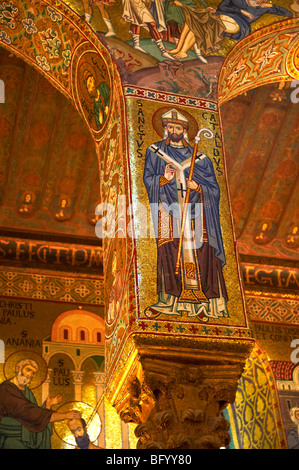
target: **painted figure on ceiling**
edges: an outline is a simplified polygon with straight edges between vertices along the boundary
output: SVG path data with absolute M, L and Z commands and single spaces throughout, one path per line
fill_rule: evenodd
M 188 180 L 193 149 L 188 142 L 188 119 L 181 113 L 174 109 L 161 115 L 165 132 L 163 140 L 149 146 L 146 155 L 143 180 L 147 190 L 151 208 L 157 246 L 157 292 L 159 299 L 156 304 L 146 309 L 145 314 L 149 317 L 155 317 L 162 313 L 181 315 L 181 311 L 187 311 L 189 316 L 196 316 L 206 322 L 208 318 L 209 303 L 214 299 L 219 300 L 220 309 L 226 309 L 227 294 L 222 269 L 226 263 L 219 217 L 219 208 L 220 192 L 210 157 L 198 152 L 191 181 Z M 184 234 L 185 238 L 180 258 L 178 254 L 179 250 L 182 213 L 187 188 L 190 189 L 189 213 L 186 222 Z M 181 265 L 177 273 L 177 261 Z
M 110 89 L 107 83 L 103 80 L 97 87 L 96 85 L 95 76 L 88 70 L 84 70 L 84 82 L 86 86 L 88 92 L 90 96 L 94 101 L 94 117 L 97 129 L 100 130 L 104 124 L 106 120 L 108 114 L 110 101 Z
M 92 6 L 94 5 L 98 7 L 102 16 L 104 22 L 108 30 L 106 34 L 104 35 L 107 37 L 112 37 L 116 35 L 115 31 L 108 12 L 107 8 L 110 4 L 114 2 L 114 0 L 82 0 L 84 11 L 85 20 L 89 23 L 91 22 L 93 14 L 93 11 Z
M 69 219 L 71 218 L 71 214 L 69 210 L 69 203 L 67 199 L 66 198 L 62 198 L 60 202 L 59 211 L 55 214 L 55 218 L 60 221 L 64 221 Z
M 34 203 L 33 205 L 34 199 L 34 197 L 32 193 L 28 192 L 29 193 L 25 193 L 23 198 L 23 202 L 18 209 L 19 214 L 25 217 L 30 217 L 33 213 L 35 210 Z
M 282 7 L 265 2 L 265 0 L 223 0 L 216 10 L 212 8 L 201 10 L 193 7 L 178 0 L 173 0 L 175 5 L 182 8 L 184 12 L 186 20 L 179 40 L 176 49 L 167 51 L 177 59 L 186 58 L 190 49 L 196 44 L 201 49 L 201 53 L 205 55 L 218 49 L 226 35 L 236 40 L 240 40 L 251 33 L 251 23 L 257 20 L 263 15 L 267 13 L 287 17 L 292 17 L 293 15 L 290 11 Z
M 132 37 L 134 49 L 138 50 L 143 53 L 148 54 L 140 45 L 140 31 L 141 27 L 148 30 L 154 42 L 163 56 L 172 60 L 173 58 L 167 53 L 163 43 L 161 33 L 167 30 L 164 15 L 164 5 L 162 0 L 122 0 L 122 7 L 123 5 L 122 15 L 123 19 L 131 24 L 130 31 Z
M 38 407 L 36 399 L 32 391 L 28 387 L 39 369 L 38 364 L 34 361 L 30 359 L 24 359 L 16 363 L 14 377 L 5 381 L 0 384 L 0 448 L 5 449 L 44 449 L 51 448 L 52 422 L 68 419 L 81 418 L 79 411 L 71 411 L 67 413 L 61 413 L 51 410 L 51 407 L 61 402 L 62 395 L 53 396 L 49 395 L 42 407 Z
M 180 6 L 185 5 L 198 10 L 197 4 L 192 0 L 181 0 L 179 6 L 175 1 L 169 0 L 165 0 L 165 20 L 169 29 L 172 37 L 176 45 L 177 45 L 182 34 L 184 26 L 186 21 L 184 8 Z M 200 48 L 197 44 L 196 41 L 193 46 L 194 51 L 196 55 L 201 61 L 205 63 L 207 62 L 203 56 Z M 199 2 L 204 9 L 209 8 L 205 0 L 199 0 Z

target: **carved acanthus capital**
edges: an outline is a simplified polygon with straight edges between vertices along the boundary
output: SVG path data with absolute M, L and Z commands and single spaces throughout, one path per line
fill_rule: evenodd
M 121 413 L 121 418 L 127 422 L 134 422 L 138 425 L 134 433 L 139 439 L 137 447 L 141 449 L 194 449 L 226 447 L 230 441 L 229 424 L 221 414 L 226 405 L 234 401 L 237 385 L 234 381 L 212 380 L 207 379 L 202 372 L 200 367 L 185 367 L 172 368 L 169 375 L 150 372 L 143 375 L 143 383 L 136 376 L 130 385 L 130 391 L 127 406 Z
M 125 422 L 133 422 L 137 424 L 140 424 L 145 421 L 148 417 L 155 403 L 155 400 L 152 392 L 145 382 L 141 383 L 137 377 L 134 377 L 129 384 L 126 405 L 121 411 L 120 414 L 121 419 Z

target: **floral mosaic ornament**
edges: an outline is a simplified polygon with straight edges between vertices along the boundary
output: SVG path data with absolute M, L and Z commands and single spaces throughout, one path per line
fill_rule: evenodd
M 298 75 L 298 63 L 296 67 L 296 51 L 298 47 L 299 39 L 298 28 L 299 22 L 298 18 L 280 22 L 257 31 L 248 37 L 242 40 L 228 55 L 222 68 L 219 80 L 219 101 L 220 105 L 245 91 L 270 82 L 290 80 L 294 80 Z
M 16 29 L 17 25 L 17 21 L 18 11 L 19 11 L 16 5 L 13 4 L 13 2 L 3 2 L 0 6 L 0 24 L 6 26 L 12 30 Z
M 266 356 L 260 348 L 256 347 L 252 352 L 250 358 L 248 359 L 244 373 L 239 382 L 235 403 L 228 406 L 228 412 L 229 414 L 235 448 L 256 449 L 285 449 L 287 446 L 283 427 L 281 419 L 280 410 L 275 384 L 275 380 L 269 363 Z

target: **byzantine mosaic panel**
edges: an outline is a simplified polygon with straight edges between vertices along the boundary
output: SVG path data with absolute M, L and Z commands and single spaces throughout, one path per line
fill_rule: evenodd
M 142 87 L 190 95 L 197 91 L 196 95 L 206 98 L 215 98 L 217 91 L 217 82 L 222 65 L 226 66 L 225 58 L 248 45 L 247 39 L 252 36 L 262 38 L 272 32 L 282 30 L 285 26 L 296 25 L 297 8 L 296 3 L 291 0 L 277 0 L 271 9 L 254 5 L 249 6 L 255 7 L 254 16 L 248 24 L 232 34 L 223 14 L 230 15 L 229 8 L 239 8 L 239 5 L 217 1 L 179 2 L 175 5 L 168 0 L 164 2 L 157 2 L 158 7 L 156 16 L 148 8 L 147 13 L 159 30 L 155 34 L 138 20 L 138 7 L 131 2 L 106 1 L 104 7 L 101 1 L 89 1 L 72 0 L 67 3 L 78 16 L 95 31 L 107 46 L 118 66 L 125 83 Z M 258 73 L 268 71 L 277 54 L 276 50 L 271 51 L 260 44 L 255 47 L 253 59 L 256 63 Z M 182 28 L 188 26 L 188 32 L 195 36 L 197 48 L 191 47 L 181 36 Z M 291 77 L 294 77 L 293 71 L 296 67 L 295 54 L 288 56 L 288 68 Z M 237 70 L 230 74 L 234 77 L 240 74 L 240 82 L 248 76 Z M 237 11 L 232 18 L 240 24 Z M 198 25 L 199 17 L 204 24 Z M 210 41 L 212 30 L 215 37 Z M 282 57 L 287 57 L 284 49 Z M 286 77 L 280 69 L 281 76 Z M 200 34 L 202 29 L 204 40 Z
M 140 310 L 138 324 L 143 320 L 143 325 L 149 321 L 143 312 L 154 300 L 153 294 L 156 290 L 155 283 L 155 272 L 152 266 L 148 262 L 148 254 L 151 254 L 150 259 L 156 259 L 154 240 L 144 238 L 144 234 L 140 236 L 142 228 L 136 216 L 139 202 L 149 209 L 146 192 L 141 179 L 143 174 L 146 149 L 151 143 L 161 139 L 161 113 L 174 109 L 188 117 L 190 125 L 196 129 L 203 127 L 210 129 L 213 134 L 211 141 L 203 137 L 200 146 L 201 151 L 207 153 L 213 162 L 221 192 L 220 203 L 220 218 L 222 218 L 222 229 L 227 257 L 227 280 L 230 287 L 234 287 L 237 291 L 231 294 L 232 303 L 231 307 L 236 314 L 230 315 L 228 306 L 228 314 L 222 319 L 215 314 L 213 318 L 209 318 L 209 326 L 213 323 L 218 326 L 224 323 L 226 327 L 235 326 L 247 328 L 242 317 L 242 296 L 240 290 L 237 294 L 239 280 L 234 249 L 229 207 L 226 197 L 225 164 L 222 157 L 221 138 L 221 129 L 216 110 L 216 103 L 187 97 L 178 97 L 170 94 L 141 89 L 137 89 L 133 87 L 125 87 L 128 120 L 137 124 L 139 131 L 136 135 L 129 133 L 129 150 L 131 157 L 132 190 L 136 201 L 135 213 L 137 234 L 136 238 L 139 269 Z M 190 143 L 194 145 L 193 141 L 196 131 L 190 127 Z M 188 321 L 187 317 L 176 316 L 175 321 Z M 174 317 L 169 316 L 166 323 L 174 321 Z M 151 225 L 151 220 L 148 213 L 147 219 Z M 154 325 L 151 320 L 148 325 Z M 146 99 L 150 96 L 150 100 Z
M 271 296 L 267 297 L 262 295 L 248 296 L 246 294 L 246 304 L 247 312 L 251 320 L 254 321 L 269 322 L 298 325 L 299 321 L 299 305 L 298 300 L 294 298 L 282 297 L 279 295 L 272 297 Z
M 72 102 L 79 112 L 85 119 L 95 140 L 100 140 L 104 135 L 113 103 L 113 87 L 118 78 L 116 69 L 113 64 L 107 51 L 98 39 L 84 23 L 61 2 L 52 1 L 38 2 L 30 2 L 21 1 L 13 3 L 4 2 L 0 5 L 1 11 L 1 30 L 0 41 L 2 45 L 20 56 L 28 63 L 37 69 Z M 97 122 L 94 115 L 94 99 L 89 96 L 86 86 L 87 75 L 100 83 L 102 87 L 106 89 L 105 111 L 101 122 Z

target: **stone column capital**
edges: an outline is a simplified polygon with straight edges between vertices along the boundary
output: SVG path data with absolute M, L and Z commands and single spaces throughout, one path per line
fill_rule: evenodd
M 227 405 L 234 402 L 239 378 L 242 373 L 248 351 L 245 349 L 242 354 L 233 358 L 230 354 L 211 350 L 208 357 L 200 350 L 188 361 L 178 350 L 176 355 L 168 354 L 164 359 L 160 353 L 150 357 L 149 349 L 146 356 L 140 356 L 140 362 L 135 374 L 131 379 L 126 390 L 126 394 L 116 407 L 122 420 L 126 422 L 133 422 L 137 424 L 135 434 L 139 439 L 137 447 L 141 449 L 215 449 L 226 446 L 230 443 L 229 424 L 223 416 L 222 412 Z

